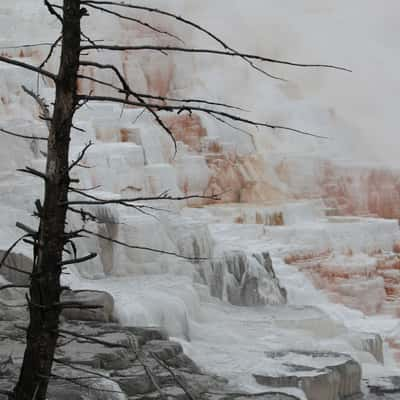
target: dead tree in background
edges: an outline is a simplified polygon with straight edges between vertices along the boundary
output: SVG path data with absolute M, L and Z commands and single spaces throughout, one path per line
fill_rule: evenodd
M 146 208 L 140 202 L 164 199 L 183 200 L 196 196 L 173 197 L 166 193 L 159 196 L 127 198 L 112 200 L 97 197 L 71 185 L 80 183 L 70 178 L 71 169 L 79 165 L 90 145 L 86 146 L 77 160 L 69 165 L 69 147 L 75 111 L 88 102 L 98 101 L 140 107 L 153 116 L 155 121 L 171 138 L 176 149 L 174 134 L 158 114 L 159 110 L 177 113 L 204 113 L 229 126 L 236 123 L 285 130 L 300 134 L 321 137 L 301 130 L 252 120 L 241 116 L 239 108 L 226 104 L 213 102 L 207 99 L 179 99 L 139 93 L 129 85 L 128 78 L 114 65 L 91 61 L 90 54 L 94 51 L 118 52 L 125 51 L 140 53 L 144 51 L 157 51 L 166 54 L 174 52 L 240 58 L 251 67 L 272 78 L 276 78 L 259 67 L 256 62 L 267 62 L 302 67 L 321 67 L 343 69 L 330 65 L 294 63 L 238 52 L 216 36 L 198 24 L 172 13 L 155 8 L 109 1 L 81 0 L 63 0 L 62 5 L 54 4 L 44 0 L 46 8 L 62 24 L 61 34 L 50 47 L 49 54 L 39 67 L 2 56 L 0 61 L 34 72 L 53 81 L 56 89 L 52 115 L 45 118 L 49 128 L 49 137 L 32 137 L 1 128 L 0 133 L 47 141 L 47 163 L 45 173 L 27 167 L 23 171 L 44 180 L 44 195 L 42 200 L 37 199 L 35 214 L 39 220 L 39 230 L 18 224 L 25 232 L 24 236 L 10 247 L 0 262 L 0 268 L 7 260 L 7 256 L 22 239 L 33 246 L 33 265 L 27 299 L 30 316 L 26 348 L 18 382 L 13 392 L 8 395 L 12 400 L 45 400 L 57 343 L 60 334 L 59 317 L 63 308 L 72 306 L 59 301 L 62 291 L 60 280 L 64 265 L 81 263 L 94 258 L 97 254 L 73 255 L 72 259 L 62 259 L 67 246 L 84 234 L 107 240 L 111 239 L 89 230 L 84 226 L 87 220 L 96 220 L 96 216 L 89 212 L 86 207 L 109 204 L 117 204 L 142 210 Z M 100 12 L 132 22 L 179 40 L 175 35 L 161 30 L 138 18 L 127 16 L 129 9 L 139 13 L 156 14 L 192 28 L 206 35 L 219 45 L 220 49 L 209 49 L 180 46 L 157 46 L 153 45 L 127 46 L 100 44 L 83 33 L 80 21 L 91 13 Z M 115 95 L 99 96 L 88 93 L 78 93 L 77 80 L 88 80 L 114 91 Z M 84 74 L 81 67 L 88 67 L 100 70 L 108 70 L 118 78 L 119 86 Z M 66 217 L 68 211 L 80 214 L 82 218 L 82 229 L 74 232 L 66 232 Z M 57 46 L 61 46 L 61 55 L 58 72 L 54 73 L 44 68 Z M 119 245 L 180 256 L 160 250 L 114 241 Z M 69 196 L 71 191 L 79 200 L 70 201 Z

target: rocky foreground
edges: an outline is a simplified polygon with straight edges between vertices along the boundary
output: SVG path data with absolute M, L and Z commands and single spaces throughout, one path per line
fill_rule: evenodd
M 103 310 L 88 310 L 72 309 L 63 314 L 63 322 L 60 327 L 60 338 L 49 388 L 49 399 L 87 400 L 110 399 L 204 399 L 239 399 L 247 397 L 259 397 L 277 400 L 296 399 L 296 397 L 282 393 L 265 393 L 258 395 L 230 392 L 228 383 L 225 379 L 205 373 L 190 358 L 185 355 L 180 344 L 169 339 L 164 330 L 148 327 L 124 327 L 112 321 L 112 297 L 104 292 L 86 291 L 68 292 L 64 298 L 78 300 L 85 304 L 103 304 Z M 25 308 L 20 307 L 24 295 L 20 289 L 5 289 L 2 297 L 8 299 L 0 305 L 1 314 L 0 329 L 1 334 L 0 351 L 0 400 L 7 399 L 5 392 L 12 389 L 16 381 L 25 345 L 25 334 L 27 314 Z
M 49 400 L 77 400 L 128 399 L 133 400 L 180 399 L 242 400 L 248 398 L 267 400 L 317 400 L 396 399 L 400 392 L 400 379 L 388 378 L 368 384 L 361 381 L 361 366 L 349 356 L 342 353 L 289 350 L 285 352 L 268 353 L 264 355 L 285 366 L 285 373 L 275 374 L 271 371 L 253 376 L 257 383 L 266 389 L 255 394 L 242 392 L 231 382 L 202 370 L 184 353 L 180 343 L 170 340 L 163 330 L 150 327 L 124 327 L 113 321 L 113 299 L 108 293 L 97 291 L 72 291 L 65 294 L 65 300 L 78 300 L 85 304 L 103 305 L 102 309 L 91 310 L 83 309 L 71 309 L 64 313 L 60 331 L 60 338 L 49 388 Z M 11 390 L 17 378 L 24 348 L 27 313 L 23 306 L 24 292 L 19 289 L 6 289 L 1 292 L 0 315 L 0 393 Z M 379 339 L 370 343 L 371 353 L 382 354 L 382 348 L 378 346 Z M 0 394 L 0 400 L 7 399 L 6 394 Z

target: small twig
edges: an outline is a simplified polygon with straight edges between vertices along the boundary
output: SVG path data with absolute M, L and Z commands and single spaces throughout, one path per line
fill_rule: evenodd
M 78 302 L 61 302 L 53 305 L 55 306 L 53 307 L 59 307 L 63 309 L 83 309 L 83 310 L 87 309 L 89 310 L 102 309 L 105 307 L 101 305 L 82 304 Z
M 98 220 L 97 216 L 96 216 L 93 214 L 82 209 L 76 209 L 72 207 L 68 207 L 68 210 L 76 214 L 80 214 L 84 223 L 86 220 L 90 220 L 94 222 Z
M 231 128 L 245 134 L 250 137 L 253 147 L 254 150 L 256 150 L 256 145 L 255 141 L 254 136 L 252 133 L 238 127 L 237 127 L 230 123 L 226 121 L 222 118 L 216 115 L 212 114 L 211 115 L 212 117 L 218 121 Z
M 93 144 L 90 140 L 85 146 L 81 152 L 79 154 L 76 160 L 72 162 L 72 163 L 69 167 L 69 171 L 79 164 L 81 162 L 85 155 L 87 151 Z
M 76 378 L 69 378 L 52 373 L 51 375 L 54 379 L 63 380 L 71 383 L 78 386 L 86 389 L 100 392 L 109 393 L 124 394 L 124 392 L 116 390 L 105 389 L 103 388 L 97 388 L 93 386 L 84 384 L 78 381 L 81 379 L 80 377 Z
M 28 44 L 18 45 L 12 46 L 0 47 L 0 50 L 16 49 L 27 48 L 37 47 L 44 46 L 52 46 L 53 43 L 45 42 L 40 42 L 42 43 Z
M 238 397 L 245 397 L 250 399 L 254 398 L 254 399 L 265 396 L 270 395 L 276 396 L 279 395 L 283 395 L 288 399 L 298 400 L 298 397 L 294 396 L 291 395 L 285 392 L 275 391 L 269 391 L 252 393 L 240 392 L 236 392 L 214 391 L 207 391 L 206 393 L 219 396 L 221 395 L 225 397 L 226 396 L 231 396 L 235 398 Z
M 80 367 L 73 365 L 70 363 L 64 360 L 62 360 L 58 358 L 54 358 L 54 362 L 60 364 L 77 371 L 89 374 L 92 374 L 93 376 L 102 378 L 106 379 L 111 380 L 109 376 L 102 374 L 98 372 L 93 371 Z
M 129 92 L 125 89 L 114 85 L 108 82 L 86 75 L 78 74 L 76 78 L 82 79 L 89 80 L 95 83 L 112 88 L 116 90 L 120 93 L 130 94 L 134 94 L 143 98 L 148 99 L 158 100 L 164 102 L 168 101 L 182 103 L 196 103 L 217 106 L 240 111 L 249 112 L 246 109 L 228 104 L 219 102 L 210 101 L 202 99 L 190 98 L 176 98 L 164 96 L 158 96 L 141 93 L 135 92 Z
M 4 262 L 0 265 L 0 268 L 3 267 L 10 270 L 26 275 L 30 277 L 32 275 L 31 273 L 24 270 L 20 269 L 16 267 L 11 266 L 8 264 Z
M 145 211 L 145 209 L 147 209 L 153 211 L 169 212 L 171 211 L 158 207 L 151 206 L 147 205 L 143 205 L 131 204 L 130 203 L 126 201 L 121 200 L 117 203 L 125 207 L 132 208 L 145 215 L 158 219 L 156 216 L 150 213 Z M 104 200 L 93 195 L 86 193 L 80 189 L 78 189 L 70 187 L 69 190 L 82 196 L 97 202 L 101 202 Z M 101 205 L 103 204 L 98 204 Z
M 0 128 L 0 132 L 1 132 L 8 135 L 17 137 L 25 139 L 38 140 L 48 141 L 48 138 L 44 137 L 40 137 L 25 135 L 16 133 L 2 128 Z
M 102 340 L 85 335 L 59 328 L 57 331 L 58 332 L 62 334 L 68 335 L 82 339 L 85 339 L 86 341 L 102 345 L 111 348 L 117 348 L 126 349 L 130 348 L 128 346 L 123 344 L 119 344 Z
M 153 108 L 147 103 L 136 93 L 132 91 L 127 81 L 123 76 L 123 75 L 115 65 L 109 64 L 103 64 L 95 62 L 89 61 L 80 61 L 80 65 L 85 66 L 92 66 L 101 69 L 106 69 L 111 70 L 115 73 L 119 80 L 123 88 L 123 92 L 125 93 L 125 99 L 119 102 L 123 104 L 130 104 L 128 101 L 130 95 L 136 98 L 140 106 L 144 107 L 150 114 L 152 114 L 158 125 L 168 134 L 172 141 L 174 146 L 174 156 L 176 155 L 177 149 L 177 143 L 172 131 L 164 123 Z M 83 96 L 78 96 L 79 99 Z
M 91 4 L 90 3 L 90 7 L 99 11 L 116 16 L 116 17 L 134 22 L 147 28 L 155 32 L 166 35 L 179 41 L 184 44 L 184 41 L 177 36 L 169 32 L 161 30 L 157 28 L 150 24 L 136 18 L 133 18 L 105 8 Z
M 30 90 L 23 85 L 22 84 L 22 89 L 37 102 L 42 113 L 40 117 L 40 119 L 44 120 L 46 123 L 47 127 L 50 133 L 50 130 L 52 118 L 51 118 L 48 104 L 46 104 L 45 100 L 37 94 L 36 94 L 31 90 Z
M 88 261 L 97 257 L 97 253 L 91 253 L 86 256 L 63 261 L 57 265 L 62 266 L 68 265 L 82 263 Z
M 187 388 L 181 381 L 180 377 L 176 375 L 174 371 L 154 353 L 150 351 L 150 355 L 158 362 L 158 364 L 169 372 L 175 381 L 182 389 L 190 400 L 197 400 L 190 392 Z
M 17 169 L 17 171 L 30 174 L 40 178 L 46 181 L 48 179 L 46 174 L 41 172 L 28 166 L 23 169 Z
M 165 200 L 174 201 L 183 201 L 193 199 L 198 199 L 219 200 L 223 193 L 211 195 L 192 195 L 174 196 L 169 194 L 169 191 L 166 191 L 156 196 L 147 196 L 128 198 L 108 199 L 104 199 L 85 193 L 83 193 L 76 189 L 71 188 L 69 189 L 85 197 L 92 199 L 94 201 L 69 201 L 68 205 L 74 204 L 91 205 L 101 205 L 112 204 L 131 203 L 135 202 L 156 201 L 161 201 Z
M 29 234 L 25 236 L 27 236 L 36 237 L 38 232 L 34 229 L 28 226 L 27 225 L 20 222 L 16 222 L 16 227 L 28 233 Z
M 0 300 L 0 305 L 8 308 L 26 308 L 27 306 L 27 304 L 11 304 L 4 302 Z
M 77 190 L 81 192 L 86 192 L 96 190 L 102 187 L 102 185 L 95 185 L 95 186 L 84 188 L 77 188 L 69 187 L 69 190 L 73 190 L 71 191 Z
M 295 133 L 320 139 L 329 139 L 326 137 L 298 129 L 280 125 L 275 125 L 270 123 L 254 121 L 237 115 L 226 112 L 198 106 L 181 106 L 165 105 L 147 104 L 147 108 L 151 109 L 151 110 L 176 112 L 180 113 L 187 111 L 189 114 L 196 111 L 210 115 L 215 115 L 252 126 L 265 127 L 272 129 L 279 129 Z M 78 95 L 79 100 L 92 101 L 98 101 L 120 103 L 127 104 L 139 107 L 143 106 L 143 102 L 135 102 L 120 98 L 111 96 Z
M 12 284 L 8 284 L 6 285 L 0 286 L 0 291 L 9 289 L 14 288 L 29 288 L 29 286 L 27 285 L 18 285 Z
M 0 62 L 2 62 L 16 66 L 20 67 L 24 69 L 39 73 L 40 74 L 51 79 L 55 82 L 58 80 L 58 76 L 48 71 L 38 67 L 13 59 L 4 56 L 0 56 Z
M 5 252 L 3 256 L 0 261 L 0 269 L 2 267 L 14 248 L 24 239 L 28 237 L 31 237 L 32 235 L 33 234 L 30 233 L 26 234 L 17 239 Z
M 63 24 L 63 20 L 62 16 L 58 13 L 57 12 L 55 9 L 57 6 L 53 4 L 51 4 L 48 0 L 44 0 L 44 4 L 45 4 L 50 14 L 55 16 L 61 23 L 62 24 Z
M 198 31 L 202 32 L 204 34 L 220 45 L 226 51 L 230 51 L 236 56 L 241 58 L 247 63 L 254 69 L 274 79 L 284 80 L 280 78 L 270 74 L 265 71 L 253 63 L 254 62 L 243 54 L 231 47 L 220 38 L 202 26 L 179 15 L 156 8 L 152 7 L 138 5 L 128 4 L 124 2 L 112 1 L 100 1 L 86 0 L 82 2 L 90 7 L 101 5 L 108 5 L 118 7 L 127 8 L 144 11 L 153 14 L 153 13 L 171 18 Z
M 159 394 L 161 399 L 164 400 L 168 399 L 167 398 L 167 397 L 158 384 L 151 370 L 139 356 L 138 355 L 138 360 L 139 362 L 143 367 L 147 376 L 148 376 L 153 385 L 156 389 Z
M 45 66 L 48 61 L 49 61 L 53 54 L 55 50 L 55 49 L 58 45 L 62 39 L 62 35 L 60 35 L 51 46 L 49 52 L 47 56 L 40 65 L 39 68 L 41 68 Z
M 253 54 L 235 52 L 202 48 L 188 48 L 173 46 L 141 45 L 143 46 L 115 45 L 110 45 L 100 44 L 95 46 L 89 45 L 81 46 L 81 51 L 97 50 L 120 51 L 154 51 L 173 52 L 197 54 L 206 54 L 226 56 L 245 58 L 247 59 L 289 66 L 307 68 L 325 68 L 339 70 L 349 72 L 353 72 L 350 69 L 330 64 L 310 63 L 302 63 L 276 59 L 260 56 Z
M 195 262 L 208 260 L 207 258 L 195 257 L 187 257 L 182 255 L 175 252 L 171 252 L 153 248 L 144 246 L 131 245 L 111 238 L 89 230 L 85 229 L 82 231 L 91 235 L 99 238 L 119 245 L 125 247 L 138 250 L 142 250 L 165 255 L 169 255 L 189 261 Z

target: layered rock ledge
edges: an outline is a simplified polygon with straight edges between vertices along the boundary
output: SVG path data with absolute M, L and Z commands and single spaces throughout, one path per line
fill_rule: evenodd
M 162 329 L 149 327 L 124 327 L 113 321 L 113 298 L 109 293 L 98 291 L 83 290 L 63 292 L 64 301 L 77 302 L 87 305 L 104 306 L 93 310 L 83 309 L 69 309 L 62 314 L 62 322 L 60 326 L 60 336 L 49 386 L 49 400 L 130 400 L 183 399 L 231 400 L 253 398 L 268 400 L 296 400 L 297 398 L 278 391 L 274 393 L 251 394 L 239 392 L 231 393 L 228 389 L 228 382 L 223 378 L 208 374 L 200 369 L 184 352 L 180 343 L 170 340 L 167 334 Z M 12 390 L 18 377 L 18 372 L 22 361 L 25 344 L 26 323 L 28 316 L 23 302 L 24 290 L 11 288 L 2 291 L 0 306 L 0 400 L 6 400 L 5 392 Z
M 127 400 L 185 399 L 230 400 L 258 399 L 267 400 L 296 400 L 296 397 L 277 391 L 277 393 L 266 392 L 261 394 L 231 393 L 227 388 L 227 381 L 220 377 L 210 375 L 204 372 L 188 357 L 184 353 L 180 344 L 169 339 L 164 331 L 155 328 L 133 327 L 123 327 L 118 324 L 92 321 L 69 321 L 63 323 L 60 328 L 61 335 L 49 388 L 49 400 Z M 19 321 L 9 322 L 1 321 L 0 326 L 2 341 L 0 345 L 0 386 L 4 391 L 11 390 L 15 383 L 23 353 L 25 332 Z M 6 396 L 0 394 L 0 400 L 6 400 Z
M 63 296 L 68 301 L 78 301 L 83 304 L 102 305 L 102 309 L 89 310 L 71 309 L 63 313 L 60 328 L 60 336 L 49 388 L 49 400 L 104 400 L 164 400 L 168 399 L 185 400 L 243 400 L 248 399 L 271 400 L 300 400 L 302 391 L 308 400 L 353 400 L 361 398 L 361 366 L 350 357 L 339 353 L 290 350 L 264 354 L 279 366 L 280 373 L 254 374 L 255 381 L 265 387 L 265 391 L 255 393 L 232 392 L 235 383 L 203 371 L 184 352 L 180 343 L 170 340 L 166 333 L 159 328 L 122 326 L 113 321 L 113 297 L 104 291 L 66 291 Z M 22 307 L 17 307 L 18 312 L 0 314 L 0 387 L 5 391 L 12 389 L 16 381 L 25 346 L 26 310 Z M 15 305 L 23 299 L 23 292 L 18 289 L 8 289 L 2 295 L 1 309 L 7 309 L 6 304 Z M 0 400 L 6 400 L 5 395 L 0 395 Z M 296 395 L 290 394 L 294 390 Z

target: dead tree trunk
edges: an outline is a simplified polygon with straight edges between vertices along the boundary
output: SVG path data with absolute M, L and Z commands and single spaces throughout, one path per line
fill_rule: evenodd
M 29 300 L 30 320 L 27 336 L 27 346 L 25 352 L 19 380 L 14 392 L 15 400 L 45 400 L 58 334 L 58 327 L 60 308 L 60 296 L 61 292 L 60 281 L 62 255 L 65 242 L 65 223 L 67 207 L 69 181 L 69 150 L 70 134 L 73 115 L 77 104 L 76 93 L 76 78 L 79 66 L 80 44 L 80 0 L 64 0 L 63 11 L 63 34 L 61 61 L 56 84 L 56 95 L 48 142 L 48 152 L 45 182 L 45 193 L 43 205 L 40 211 L 40 224 L 36 239 L 36 246 Z

